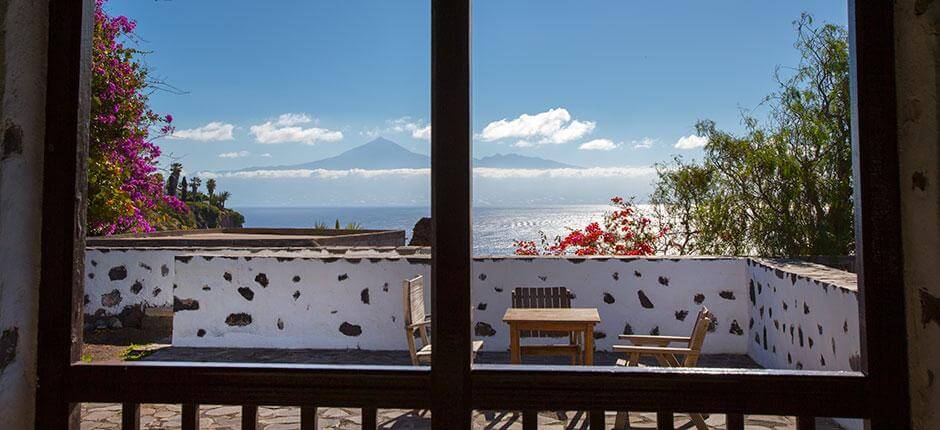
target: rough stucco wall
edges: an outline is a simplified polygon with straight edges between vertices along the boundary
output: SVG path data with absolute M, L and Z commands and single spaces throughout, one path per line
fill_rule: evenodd
M 750 318 L 754 323 L 750 331 L 748 354 L 759 364 L 766 368 L 820 370 L 860 370 L 860 347 L 857 281 L 854 274 L 807 263 L 792 266 L 764 260 L 748 260 Z
M 895 0 L 895 15 L 901 200 L 905 283 L 907 306 L 911 401 L 913 429 L 940 429 L 940 383 L 936 380 L 940 373 L 940 295 L 940 227 L 940 139 L 938 119 L 937 76 L 940 65 L 938 54 L 940 27 L 940 2 L 932 0 Z
M 45 89 L 47 1 L 37 0 L 7 0 L 0 3 L 0 95 L 3 99 L 0 114 L 0 421 L 4 429 L 33 428 L 36 365 L 40 208 Z
M 174 256 L 181 252 L 170 250 L 131 250 L 109 249 L 87 249 L 85 256 L 85 315 L 118 315 L 127 307 L 137 305 L 144 307 L 169 307 L 172 303 L 172 287 L 175 276 L 173 271 L 174 263 Z
M 199 255 L 176 257 L 173 344 L 177 346 L 220 346 L 310 348 L 357 348 L 381 350 L 405 350 L 402 321 L 402 280 L 419 275 L 429 278 L 429 258 L 294 258 L 287 256 L 220 256 Z M 515 286 L 566 286 L 576 295 L 573 306 L 598 308 L 602 321 L 596 329 L 597 348 L 608 349 L 625 330 L 641 335 L 656 331 L 665 335 L 685 335 L 689 333 L 700 305 L 707 306 L 719 319 L 705 341 L 706 353 L 746 353 L 746 322 L 747 318 L 745 264 L 743 259 L 664 259 L 594 259 L 487 258 L 474 260 L 474 337 L 486 341 L 485 350 L 505 350 L 509 343 L 506 324 L 501 320 Z

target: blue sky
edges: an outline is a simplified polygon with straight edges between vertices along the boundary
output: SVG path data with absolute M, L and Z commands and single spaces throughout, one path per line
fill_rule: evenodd
M 649 2 L 629 1 L 479 0 L 474 3 L 473 50 L 474 153 L 478 156 L 511 152 L 547 158 L 583 166 L 647 166 L 679 153 L 694 159 L 702 150 L 676 148 L 678 140 L 695 147 L 694 124 L 698 119 L 713 119 L 723 128 L 740 131 L 739 110 L 753 108 L 774 88 L 773 69 L 798 63 L 792 23 L 804 10 L 820 21 L 846 25 L 847 11 L 845 1 L 695 1 Z M 155 111 L 174 115 L 178 138 L 160 140 L 164 153 L 179 157 L 188 170 L 223 170 L 311 161 L 336 154 L 382 135 L 420 153 L 430 150 L 425 135 L 429 120 L 430 16 L 429 0 L 281 1 L 216 0 L 182 1 L 110 0 L 109 11 L 136 19 L 141 49 L 153 52 L 145 58 L 153 75 L 186 93 L 157 92 L 150 98 Z

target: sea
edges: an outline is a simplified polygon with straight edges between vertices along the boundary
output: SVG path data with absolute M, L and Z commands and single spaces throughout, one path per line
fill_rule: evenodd
M 530 240 L 538 242 L 542 231 L 550 238 L 568 233 L 569 229 L 581 228 L 593 221 L 600 221 L 605 213 L 615 208 L 605 205 L 566 205 L 560 206 L 516 207 L 474 207 L 472 214 L 473 255 L 509 255 L 514 253 L 513 241 Z M 235 207 L 245 218 L 245 227 L 282 227 L 309 228 L 320 222 L 332 227 L 338 219 L 343 226 L 354 221 L 366 229 L 404 229 L 409 240 L 415 223 L 421 218 L 430 216 L 430 207 Z

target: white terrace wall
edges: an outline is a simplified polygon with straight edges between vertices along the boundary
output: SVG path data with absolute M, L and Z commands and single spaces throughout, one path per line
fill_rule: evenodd
M 814 264 L 790 261 L 749 259 L 747 264 L 749 311 L 749 331 L 748 354 L 759 364 L 766 368 L 820 370 L 859 370 L 860 347 L 857 280 L 854 274 Z
M 125 308 L 137 305 L 144 307 L 166 307 L 172 304 L 172 286 L 175 278 L 174 267 L 174 256 L 179 254 L 180 250 L 164 249 L 87 248 L 85 255 L 85 315 L 119 315 Z
M 175 265 L 174 346 L 316 348 L 357 348 L 381 350 L 402 350 L 406 348 L 402 325 L 402 280 L 418 275 L 430 276 L 430 260 L 428 256 L 364 258 L 324 258 L 252 255 L 200 255 L 177 256 Z M 534 258 L 508 257 L 474 259 L 474 336 L 485 341 L 487 350 L 505 350 L 509 344 L 505 325 L 501 320 L 514 286 L 566 286 L 575 293 L 574 306 L 599 308 L 602 321 L 596 332 L 598 349 L 609 349 L 623 331 L 636 333 L 689 334 L 696 313 L 703 304 L 719 317 L 706 342 L 706 353 L 745 353 L 747 349 L 746 267 L 744 260 L 732 258 Z

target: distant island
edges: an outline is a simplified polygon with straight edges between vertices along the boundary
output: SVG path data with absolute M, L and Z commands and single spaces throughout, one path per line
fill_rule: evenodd
M 310 162 L 290 165 L 251 167 L 234 171 L 241 172 L 264 170 L 312 170 L 316 169 L 333 170 L 362 169 L 372 170 L 385 169 L 430 168 L 430 156 L 413 152 L 390 140 L 380 137 L 369 142 L 346 151 L 336 156 Z M 474 158 L 474 167 L 481 168 L 524 169 L 546 169 L 569 168 L 577 169 L 581 167 L 542 158 L 526 156 L 515 154 L 497 154 L 480 158 Z

